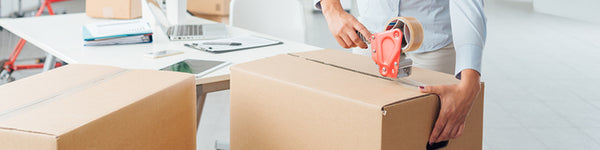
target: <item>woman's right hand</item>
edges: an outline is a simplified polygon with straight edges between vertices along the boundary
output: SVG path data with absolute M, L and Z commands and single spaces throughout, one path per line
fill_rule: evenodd
M 359 47 L 365 49 L 368 47 L 366 43 L 362 41 L 356 31 L 360 32 L 366 39 L 370 38 L 371 34 L 355 17 L 348 13 L 342 8 L 339 0 L 321 0 L 321 7 L 329 28 L 331 32 L 341 47 L 346 48 Z

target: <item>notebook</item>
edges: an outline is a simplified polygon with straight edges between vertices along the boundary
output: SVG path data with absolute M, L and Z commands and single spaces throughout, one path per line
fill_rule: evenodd
M 192 42 L 184 44 L 185 46 L 204 51 L 215 53 L 219 53 L 235 51 L 255 48 L 269 46 L 273 45 L 282 44 L 283 42 L 255 36 L 250 35 L 248 36 L 240 36 L 222 39 L 212 40 L 205 40 Z M 220 45 L 204 44 L 207 43 L 242 43 L 239 45 Z
M 84 40 L 84 46 L 105 45 L 124 44 L 143 43 L 147 43 L 152 42 L 152 31 L 148 22 L 142 20 L 136 19 L 138 20 L 116 21 L 112 21 L 95 23 L 87 24 L 82 27 L 82 36 Z

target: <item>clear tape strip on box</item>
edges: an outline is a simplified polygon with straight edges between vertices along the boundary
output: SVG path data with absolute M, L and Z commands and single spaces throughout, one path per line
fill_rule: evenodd
M 94 86 L 114 78 L 122 74 L 130 71 L 131 70 L 121 69 L 120 70 L 113 72 L 105 74 L 97 78 L 88 81 L 74 87 L 68 88 L 55 94 L 33 101 L 5 111 L 0 112 L 0 120 L 4 120 L 12 116 L 17 115 L 33 108 L 59 99 L 63 97 L 68 96 L 77 92 Z

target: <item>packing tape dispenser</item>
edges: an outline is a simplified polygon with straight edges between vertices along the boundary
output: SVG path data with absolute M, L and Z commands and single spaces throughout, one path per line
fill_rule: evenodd
M 420 22 L 413 17 L 395 17 L 388 22 L 385 31 L 373 34 L 368 40 L 361 34 L 357 32 L 363 41 L 370 44 L 372 58 L 378 66 L 379 72 L 381 75 L 389 78 L 396 78 L 396 79 L 409 76 L 411 74 L 412 60 L 407 58 L 404 53 L 416 50 L 421 46 L 423 39 L 423 30 Z

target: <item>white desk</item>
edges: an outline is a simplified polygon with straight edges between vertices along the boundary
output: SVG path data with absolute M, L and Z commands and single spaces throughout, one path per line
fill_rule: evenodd
M 87 16 L 83 13 L 77 14 L 73 14 L 50 16 L 35 17 L 16 19 L 0 19 L 0 26 L 23 38 L 32 44 L 38 47 L 52 55 L 68 63 L 77 64 L 91 64 L 108 65 L 132 69 L 152 69 L 157 70 L 184 59 L 189 58 L 212 60 L 224 60 L 236 64 L 279 54 L 304 51 L 316 50 L 320 48 L 300 43 L 279 39 L 285 43 L 284 44 L 253 49 L 217 54 L 210 53 L 193 49 L 182 45 L 187 41 L 169 41 L 167 37 L 159 27 L 153 25 L 153 43 L 141 44 L 105 46 L 83 46 L 83 41 L 81 33 L 82 26 L 88 23 L 110 21 L 106 19 L 94 19 Z M 151 59 L 143 57 L 144 53 L 159 49 L 183 50 L 185 54 L 156 59 Z M 242 29 L 234 27 L 228 27 L 228 32 L 233 36 L 246 35 L 251 34 L 277 39 L 272 37 Z M 227 67 L 204 76 L 210 77 L 229 74 L 229 69 Z M 212 21 L 190 16 L 188 23 L 213 23 Z
M 234 27 L 226 27 L 231 36 L 247 35 L 251 34 L 279 40 L 285 44 L 231 52 L 218 54 L 215 54 L 197 50 L 183 46 L 186 41 L 170 41 L 162 30 L 152 22 L 154 42 L 145 44 L 120 45 L 108 46 L 83 46 L 83 40 L 81 32 L 82 26 L 88 23 L 110 21 L 106 19 L 98 19 L 90 18 L 83 13 L 73 14 L 12 19 L 0 19 L 0 25 L 6 29 L 19 36 L 50 54 L 70 64 L 88 64 L 107 65 L 133 69 L 150 69 L 157 70 L 182 60 L 189 58 L 228 61 L 233 65 L 279 54 L 316 50 L 321 49 L 317 47 L 291 41 L 276 38 Z M 228 89 L 229 87 L 229 67 L 225 67 L 202 77 L 197 79 L 198 91 L 198 121 L 200 117 L 206 93 L 211 92 Z M 155 59 L 145 58 L 143 54 L 150 51 L 157 50 L 166 50 L 183 50 L 184 54 Z M 212 23 L 214 22 L 191 16 L 186 17 L 186 23 Z

